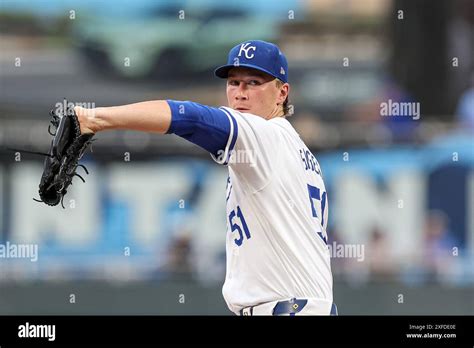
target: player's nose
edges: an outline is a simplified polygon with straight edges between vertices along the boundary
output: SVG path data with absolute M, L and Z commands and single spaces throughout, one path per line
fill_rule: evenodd
M 247 100 L 248 98 L 246 88 L 242 82 L 239 86 L 238 90 L 236 94 L 236 99 L 239 100 Z
M 236 95 L 235 99 L 238 100 L 248 100 L 248 96 L 245 94 L 240 92 L 239 91 Z

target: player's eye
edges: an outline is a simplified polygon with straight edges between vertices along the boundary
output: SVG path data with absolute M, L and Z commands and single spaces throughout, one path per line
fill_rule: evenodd
M 230 80 L 229 79 L 228 84 L 232 86 L 237 86 L 239 85 L 239 81 L 235 80 Z
M 248 84 L 254 86 L 260 85 L 260 82 L 257 80 L 250 80 Z

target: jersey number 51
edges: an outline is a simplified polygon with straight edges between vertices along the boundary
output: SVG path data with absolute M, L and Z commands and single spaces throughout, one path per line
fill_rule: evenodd
M 235 242 L 237 246 L 241 246 L 243 242 L 244 237 L 244 233 L 246 238 L 246 239 L 250 239 L 251 235 L 244 217 L 241 210 L 239 206 L 237 206 L 237 213 L 234 209 L 229 215 L 229 221 L 231 229 L 232 232 L 237 231 L 239 235 L 239 237 L 234 239 L 234 243 Z M 236 218 L 237 217 L 240 221 L 242 226 L 242 229 L 239 224 L 233 222 L 234 218 Z M 243 229 L 244 231 L 241 230 Z
M 327 194 L 324 190 L 321 195 L 321 193 L 318 187 L 307 184 L 308 192 L 311 205 L 312 216 L 318 218 L 317 210 L 314 205 L 314 199 L 321 200 L 321 216 L 320 218 L 322 231 L 317 232 L 327 246 L 327 236 L 324 227 L 324 214 L 326 206 Z

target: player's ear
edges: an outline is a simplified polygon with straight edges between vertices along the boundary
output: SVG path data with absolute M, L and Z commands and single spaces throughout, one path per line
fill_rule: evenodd
M 287 98 L 289 94 L 290 89 L 290 85 L 288 83 L 284 83 L 280 81 L 278 81 L 277 86 L 279 90 L 279 93 L 277 103 L 282 105 Z

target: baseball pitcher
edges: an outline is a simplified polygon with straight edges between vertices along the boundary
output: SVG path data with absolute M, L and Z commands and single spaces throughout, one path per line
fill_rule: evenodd
M 226 88 L 228 105 L 217 108 L 189 101 L 163 100 L 149 101 L 119 106 L 88 109 L 77 106 L 73 110 L 80 124 L 81 135 L 95 135 L 99 132 L 114 129 L 124 129 L 177 135 L 207 150 L 215 162 L 228 167 L 226 198 L 227 211 L 226 272 L 223 295 L 230 310 L 238 315 L 337 315 L 337 310 L 333 300 L 330 254 L 327 245 L 328 199 L 319 163 L 288 121 L 289 72 L 286 57 L 275 44 L 257 40 L 240 43 L 229 51 L 227 64 L 215 69 L 216 76 L 227 80 Z

